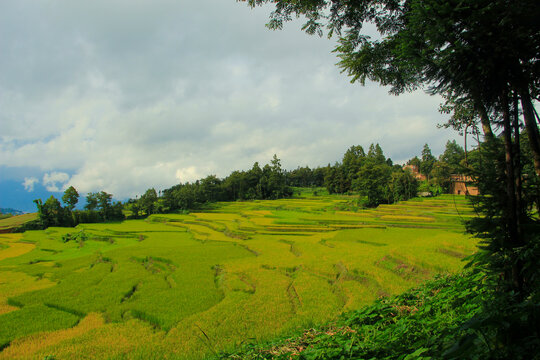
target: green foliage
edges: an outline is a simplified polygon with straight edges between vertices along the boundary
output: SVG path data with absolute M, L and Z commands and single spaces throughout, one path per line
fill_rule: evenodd
M 464 149 L 454 141 L 447 141 L 444 153 L 439 157 L 439 161 L 446 164 L 449 168 L 449 172 L 453 174 L 460 173 L 462 172 L 463 167 L 461 163 L 465 158 L 465 153 Z
M 307 165 L 306 167 L 297 167 L 297 169 L 292 170 L 285 173 L 286 178 L 287 182 L 290 186 L 299 187 L 320 187 L 324 186 L 324 179 L 326 172 L 327 167 L 318 167 L 314 169 L 310 169 Z
M 416 169 L 420 169 L 421 161 L 417 156 L 415 156 L 407 162 L 408 165 L 412 165 L 416 167 Z
M 93 211 L 97 209 L 98 205 L 98 193 L 88 193 L 86 197 L 86 203 L 85 208 L 86 210 Z
M 41 199 L 33 200 L 38 209 L 38 220 L 24 224 L 20 231 L 30 230 L 45 229 L 52 226 L 60 226 L 71 227 L 81 223 L 91 223 L 115 220 L 123 220 L 124 216 L 122 211 L 123 206 L 119 201 L 112 205 L 112 195 L 102 191 L 98 193 L 89 193 L 87 196 L 87 203 L 84 210 L 73 210 L 78 200 L 78 194 L 75 188 L 71 187 L 66 190 L 62 199 L 66 206 L 62 207 L 59 201 L 52 195 L 44 204 Z
M 428 193 L 432 194 L 429 196 L 435 196 L 439 195 L 443 192 L 443 188 L 436 183 L 438 182 L 424 180 L 426 181 L 421 181 L 418 186 L 418 191 L 421 193 Z
M 351 191 L 351 178 L 348 178 L 346 170 L 341 164 L 337 163 L 333 166 L 328 168 L 324 180 L 324 184 L 330 194 L 343 194 Z
M 89 237 L 88 236 L 84 231 L 84 229 L 76 233 L 67 233 L 63 235 L 62 236 L 62 240 L 64 243 L 70 241 L 79 241 L 79 242 L 88 240 Z
M 70 187 L 66 189 L 63 196 L 62 197 L 62 201 L 66 204 L 66 208 L 70 211 L 72 211 L 75 207 L 78 202 L 79 196 L 78 192 L 76 190 L 73 186 L 70 186 Z
M 422 153 L 422 157 L 420 165 L 420 170 L 422 174 L 423 174 L 429 179 L 431 173 L 436 161 L 436 158 L 432 155 L 431 150 L 428 145 L 427 143 L 426 143 L 423 148 Z
M 483 216 L 467 221 L 467 230 L 481 239 L 480 250 L 470 263 L 490 274 L 494 286 L 497 290 L 493 292 L 491 301 L 485 304 L 482 313 L 464 327 L 485 332 L 485 342 L 490 345 L 490 357 L 500 359 L 512 358 L 519 359 L 529 358 L 540 345 L 539 313 L 540 307 L 540 272 L 536 262 L 540 255 L 540 223 L 535 209 L 529 205 L 536 201 L 535 196 L 538 189 L 522 193 L 517 203 L 514 192 L 509 191 L 507 165 L 508 159 L 501 141 L 494 140 L 481 145 L 471 158 L 471 173 L 477 181 L 481 195 L 472 197 L 476 210 Z M 474 352 L 473 345 L 463 339 L 454 350 L 457 354 L 461 352 Z M 533 188 L 539 183 L 535 174 L 522 179 Z M 532 159 L 522 158 L 528 162 L 532 164 Z M 513 209 L 518 211 L 517 217 Z
M 220 354 L 217 359 L 289 359 L 293 357 L 299 359 L 445 359 L 444 353 L 452 347 L 457 337 L 467 335 L 471 337 L 471 343 L 476 346 L 474 356 L 461 358 L 482 358 L 487 349 L 480 332 L 462 326 L 480 312 L 483 304 L 489 297 L 489 292 L 483 284 L 485 280 L 484 275 L 467 272 L 459 275 L 439 277 L 401 295 L 376 301 L 373 305 L 344 314 L 337 320 L 324 327 L 315 327 L 295 336 L 278 340 L 266 345 L 248 345 L 238 352 Z
M 392 178 L 390 184 L 390 190 L 393 202 L 408 200 L 416 196 L 418 192 L 418 182 L 414 176 L 408 171 L 393 171 L 392 174 Z
M 385 157 L 381 147 L 377 144 L 371 144 L 367 156 L 361 146 L 352 146 L 345 154 L 343 158 L 343 163 L 337 163 L 333 166 L 327 168 L 325 178 L 325 185 L 329 193 L 338 193 L 340 194 L 354 192 L 359 194 L 365 199 L 361 200 L 364 206 L 369 207 L 375 207 L 381 204 L 389 204 L 397 201 L 409 199 L 417 194 L 417 181 L 409 173 L 405 173 L 399 165 L 395 167 L 392 166 L 392 160 Z
M 451 189 L 451 176 L 454 174 L 460 174 L 464 171 L 456 171 L 451 168 L 446 162 L 441 161 L 437 161 L 434 165 L 431 173 L 432 177 L 430 182 L 438 188 L 445 193 L 449 193 Z
M 363 162 L 366 157 L 366 155 L 362 147 L 360 145 L 356 146 L 351 146 L 346 152 L 343 157 L 342 161 L 342 165 L 344 168 L 345 173 L 352 183 L 357 177 Z
M 522 284 L 517 288 L 523 292 L 522 296 L 527 297 L 540 287 L 540 274 L 537 274 L 531 262 L 537 255 L 540 230 L 540 223 L 535 209 L 529 205 L 535 202 L 529 197 L 539 190 L 524 193 L 518 221 L 521 229 L 516 236 L 512 234 L 511 221 L 513 215 L 510 210 L 510 199 L 506 187 L 506 181 L 504 150 L 500 142 L 489 142 L 482 145 L 473 157 L 471 172 L 477 180 L 481 195 L 471 198 L 475 207 L 483 216 L 470 220 L 467 224 L 467 230 L 482 240 L 481 251 L 476 260 L 477 265 L 482 266 L 494 274 L 504 273 L 504 288 L 517 290 L 514 283 L 518 280 L 511 274 L 518 265 Z M 533 176 L 524 180 L 534 187 L 538 180 Z
M 214 174 L 193 183 L 178 184 L 157 194 L 154 188 L 149 189 L 138 199 L 129 199 L 125 205 L 131 219 L 145 215 L 193 210 L 208 209 L 210 204 L 221 201 L 276 199 L 289 197 L 294 194 L 291 186 L 308 187 L 325 187 L 329 194 L 359 194 L 364 197 L 363 206 L 374 207 L 380 204 L 387 204 L 416 197 L 418 184 L 414 177 L 405 173 L 399 165 L 394 165 L 391 159 L 385 157 L 382 149 L 379 144 L 371 144 L 367 154 L 361 146 L 351 146 L 343 156 L 342 163 L 336 162 L 335 165 L 312 170 L 308 167 L 300 167 L 291 171 L 284 171 L 281 167 L 281 162 L 275 154 L 270 163 L 262 167 L 256 162 L 249 171 L 234 171 L 227 178 L 219 179 Z M 448 172 L 438 171 L 434 181 L 437 194 L 448 190 L 451 176 Z M 429 156 L 424 153 L 425 162 L 430 162 L 430 167 L 437 164 L 428 147 Z M 98 208 L 97 194 L 90 194 L 90 208 Z
M 212 175 L 192 183 L 179 184 L 163 191 L 161 199 L 154 195 L 155 190 L 151 189 L 138 200 L 129 200 L 128 205 L 136 218 L 142 209 L 148 214 L 148 210 L 161 213 L 185 210 L 201 209 L 209 203 L 220 201 L 227 201 L 261 199 L 277 199 L 292 196 L 292 189 L 287 183 L 287 173 L 282 170 L 280 161 L 275 154 L 270 164 L 266 164 L 262 169 L 257 162 L 249 171 L 234 171 L 226 179 L 220 179 Z
M 392 195 L 390 191 L 389 186 L 392 176 L 392 170 L 383 159 L 368 156 L 364 164 L 358 174 L 358 179 L 355 183 L 355 188 L 359 189 L 360 194 L 367 197 L 367 206 L 372 207 L 376 206 L 382 203 L 392 203 Z
M 40 220 L 44 227 L 54 226 L 58 226 L 62 224 L 65 217 L 64 214 L 64 210 L 61 206 L 60 202 L 52 195 L 45 203 L 42 203 L 41 199 L 34 201 L 38 208 L 38 215 Z
M 148 215 L 150 215 L 154 213 L 154 209 L 155 209 L 158 198 L 157 191 L 153 188 L 146 190 L 146 192 L 141 197 L 138 203 L 139 203 L 141 209 Z
M 103 222 L 104 220 L 101 216 L 99 212 L 95 210 L 74 210 L 73 215 L 75 223 L 79 224 L 86 223 L 96 223 Z

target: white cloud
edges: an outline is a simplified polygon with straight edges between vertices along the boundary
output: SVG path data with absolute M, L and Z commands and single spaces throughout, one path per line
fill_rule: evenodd
M 67 173 L 59 172 L 53 172 L 44 174 L 43 179 L 43 184 L 48 191 L 54 192 L 58 192 L 63 191 L 65 184 L 69 181 L 70 177 Z
M 34 187 L 36 183 L 39 183 L 39 181 L 37 178 L 33 177 L 25 177 L 24 180 L 23 185 L 26 191 L 28 192 L 32 192 L 34 191 Z
M 268 6 L 251 10 L 244 4 L 228 0 L 136 2 L 127 7 L 124 1 L 96 0 L 89 4 L 65 0 L 35 3 L 29 0 L 0 3 L 0 42 L 4 51 L 0 61 L 0 166 L 38 168 L 44 174 L 43 183 L 51 191 L 58 191 L 71 184 L 81 193 L 105 190 L 120 198 L 142 194 L 148 187 L 165 188 L 179 182 L 192 181 L 210 174 L 225 176 L 235 169 L 249 169 L 254 162 L 267 163 L 276 152 L 285 168 L 325 165 L 340 159 L 347 148 L 357 144 L 367 147 L 373 142 L 379 142 L 386 154 L 397 162 L 419 154 L 425 142 L 429 143 L 435 155 L 442 150 L 447 139 L 454 136 L 451 132 L 438 130 L 436 124 L 445 121 L 437 111 L 438 99 L 419 92 L 398 97 L 388 95 L 387 90 L 376 85 L 351 85 L 335 65 L 334 42 L 303 34 L 294 21 L 282 31 L 272 32 L 264 27 L 270 12 Z
M 192 166 L 189 166 L 189 167 L 181 169 L 177 169 L 175 173 L 175 176 L 179 183 L 193 182 L 194 181 L 203 177 L 196 167 Z

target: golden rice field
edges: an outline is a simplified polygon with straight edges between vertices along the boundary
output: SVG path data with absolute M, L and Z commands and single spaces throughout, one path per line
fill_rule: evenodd
M 50 228 L 44 231 L 29 231 L 23 234 L 0 234 L 0 359 L 146 359 L 198 359 L 249 341 L 260 341 L 301 328 L 333 319 L 342 312 L 360 307 L 379 297 L 399 293 L 438 273 L 455 272 L 463 266 L 461 259 L 475 251 L 476 241 L 465 234 L 461 220 L 474 216 L 464 197 L 445 196 L 431 199 L 421 199 L 355 212 L 344 210 L 350 197 L 312 196 L 304 198 L 269 201 L 218 203 L 212 210 L 187 214 L 154 215 L 145 220 L 130 220 L 119 223 L 85 224 L 72 228 Z

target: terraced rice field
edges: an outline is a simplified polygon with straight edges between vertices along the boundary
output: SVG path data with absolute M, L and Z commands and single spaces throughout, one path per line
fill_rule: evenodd
M 265 340 L 288 331 L 330 320 L 340 313 L 369 303 L 379 297 L 399 293 L 438 273 L 455 272 L 463 266 L 461 259 L 475 251 L 475 240 L 465 235 L 460 220 L 474 215 L 464 198 L 448 196 L 430 199 L 420 199 L 358 212 L 344 211 L 348 197 L 321 196 L 298 199 L 226 203 L 218 204 L 210 211 L 186 214 L 153 215 L 147 219 L 103 224 L 84 224 L 74 228 L 50 228 L 45 231 L 28 231 L 24 235 L 0 233 L 0 359 L 43 358 L 51 354 L 56 359 L 88 358 L 103 359 L 200 358 L 247 341 Z M 68 233 L 71 240 L 64 242 Z
M 10 233 L 13 229 L 18 227 L 24 223 L 30 221 L 37 219 L 37 213 L 31 213 L 27 214 L 19 215 L 9 217 L 4 219 L 0 219 L 0 233 Z

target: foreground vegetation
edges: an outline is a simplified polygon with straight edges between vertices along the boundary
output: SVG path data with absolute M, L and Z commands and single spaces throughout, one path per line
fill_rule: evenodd
M 401 293 L 438 273 L 453 273 L 462 267 L 461 259 L 475 251 L 475 241 L 464 234 L 460 219 L 474 217 L 464 198 L 448 196 L 431 199 L 418 199 L 358 212 L 348 210 L 354 207 L 353 198 L 345 196 L 309 196 L 302 198 L 267 201 L 220 203 L 205 212 L 153 215 L 149 219 L 99 224 L 81 224 L 74 228 L 50 228 L 44 231 L 0 235 L 0 269 L 2 276 L 0 287 L 0 358 L 41 358 L 51 355 L 58 359 L 79 357 L 100 358 L 198 358 L 235 347 L 247 341 L 258 342 L 332 320 L 344 311 L 357 309 L 379 298 Z
M 378 300 L 372 305 L 342 315 L 337 320 L 322 327 L 308 329 L 298 335 L 281 339 L 265 345 L 250 345 L 235 353 L 224 353 L 219 355 L 219 359 L 404 359 L 485 358 L 486 348 L 494 345 L 487 342 L 487 337 L 482 338 L 479 333 L 469 329 L 464 325 L 481 312 L 483 303 L 489 299 L 490 290 L 486 283 L 485 274 L 469 272 L 456 275 L 439 277 L 398 296 Z M 460 351 L 459 347 L 454 345 L 463 336 L 468 336 L 469 340 L 476 347 L 471 351 Z

